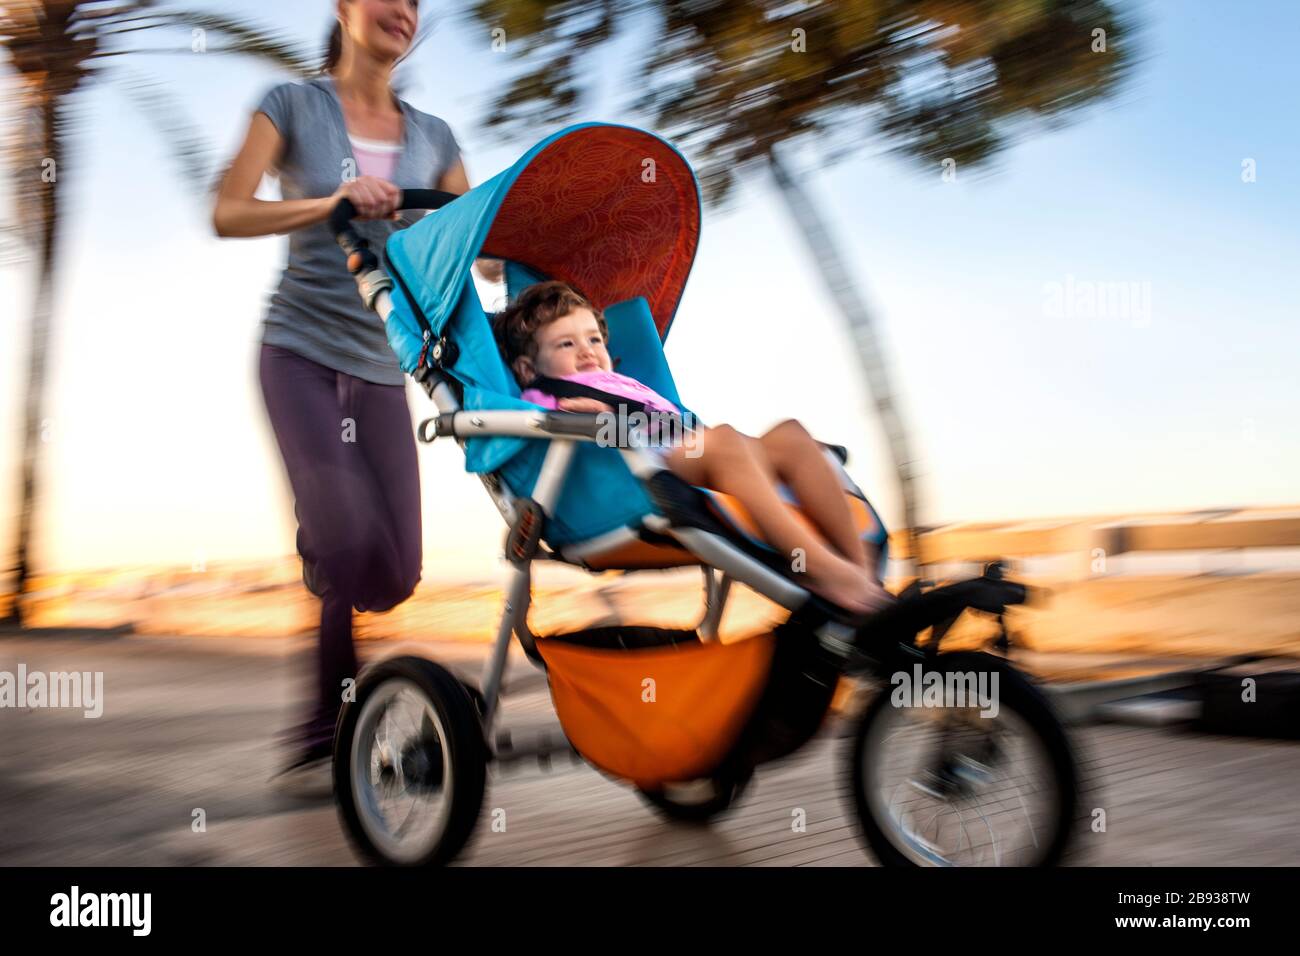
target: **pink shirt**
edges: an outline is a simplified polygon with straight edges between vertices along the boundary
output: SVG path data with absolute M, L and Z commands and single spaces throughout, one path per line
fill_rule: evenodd
M 391 181 L 398 157 L 402 151 L 402 143 L 372 140 L 348 135 L 358 167 L 358 176 L 372 176 Z
M 636 380 L 612 371 L 598 370 L 557 377 L 642 403 L 648 410 L 680 415 L 680 410 L 668 400 Z M 558 399 L 539 390 L 530 388 L 521 394 L 522 399 L 549 409 L 558 409 Z

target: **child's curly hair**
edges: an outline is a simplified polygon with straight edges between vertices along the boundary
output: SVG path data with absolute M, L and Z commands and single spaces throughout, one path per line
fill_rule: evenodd
M 608 341 L 608 328 L 602 311 L 595 308 L 591 302 L 565 282 L 556 279 L 533 284 L 524 289 L 509 306 L 494 315 L 491 321 L 493 333 L 506 364 L 511 366 L 519 356 L 536 357 L 537 347 L 535 336 L 539 329 L 568 314 L 576 308 L 586 308 L 593 313 L 603 337 Z

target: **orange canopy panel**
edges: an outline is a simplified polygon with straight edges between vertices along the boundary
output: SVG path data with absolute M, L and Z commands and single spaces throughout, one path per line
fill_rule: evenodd
M 536 644 L 546 664 L 555 710 L 569 741 L 586 760 L 606 772 L 646 788 L 711 775 L 734 744 L 757 705 L 768 678 L 775 641 L 774 634 L 766 633 L 724 644 L 713 642 L 634 650 L 590 648 L 542 638 Z

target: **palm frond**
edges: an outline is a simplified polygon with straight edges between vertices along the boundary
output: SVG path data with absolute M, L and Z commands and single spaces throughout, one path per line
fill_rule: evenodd
M 208 158 L 213 154 L 212 146 L 199 130 L 198 125 L 191 120 L 177 97 L 171 94 L 163 82 L 153 77 L 147 77 L 125 68 L 118 68 L 124 90 L 140 109 L 163 139 L 188 183 L 200 192 L 207 190 L 211 183 L 212 169 Z
M 95 25 L 95 35 L 102 42 L 131 33 L 172 28 L 201 29 L 222 46 L 206 49 L 210 53 L 236 54 L 268 60 L 275 65 L 301 76 L 309 75 L 319 69 L 318 55 L 306 51 L 280 33 L 262 28 L 252 23 L 208 11 L 178 10 L 156 10 L 140 15 Z M 98 51 L 92 57 L 97 58 L 131 52 L 146 52 L 117 48 Z

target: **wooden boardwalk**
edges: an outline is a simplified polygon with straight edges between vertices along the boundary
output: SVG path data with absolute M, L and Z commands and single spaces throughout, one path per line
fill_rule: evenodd
M 110 641 L 9 638 L 0 641 L 0 668 L 103 670 L 106 689 L 105 715 L 97 721 L 62 711 L 0 712 L 0 865 L 224 865 L 350 865 L 354 862 L 330 801 L 303 802 L 277 794 L 266 783 L 280 756 L 269 737 L 290 720 L 296 658 L 221 644 L 133 639 Z M 664 822 L 633 793 L 582 764 L 556 763 L 549 773 L 527 764 L 493 771 L 481 825 L 461 865 L 864 866 L 873 862 L 859 844 L 847 799 L 845 740 L 830 729 L 793 758 L 764 768 L 734 810 L 708 829 Z M 1283 865 L 1300 863 L 1300 745 L 1111 726 L 1087 727 L 1076 736 L 1089 774 L 1085 805 L 1106 809 L 1106 833 L 1082 832 L 1074 863 L 1086 865 Z M 510 726 L 554 727 L 545 690 L 534 682 L 530 690 L 508 699 L 505 718 Z M 807 817 L 804 833 L 791 826 L 796 809 Z M 207 829 L 195 833 L 191 820 L 201 808 Z M 505 832 L 493 831 L 503 811 Z

